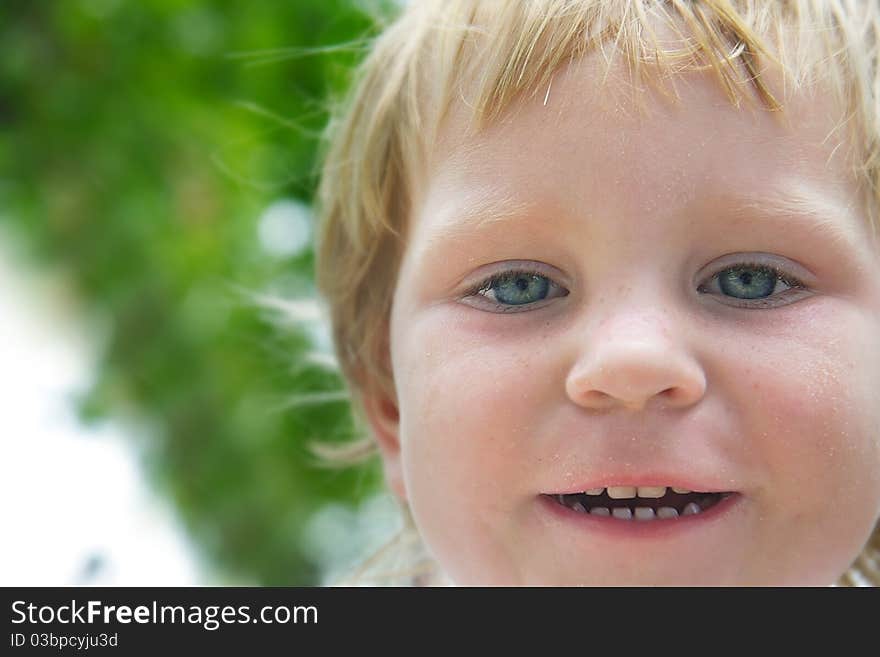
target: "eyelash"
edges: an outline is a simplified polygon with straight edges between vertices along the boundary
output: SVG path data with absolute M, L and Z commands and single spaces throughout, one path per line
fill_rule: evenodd
M 738 300 L 733 297 L 725 297 L 741 302 L 732 306 L 747 308 L 776 307 L 767 302 L 774 298 L 782 296 L 791 289 L 805 289 L 806 287 L 800 280 L 777 267 L 771 264 L 749 261 L 743 261 L 730 266 L 723 267 L 712 274 L 707 280 L 711 281 L 724 272 L 744 269 L 748 269 L 773 275 L 777 282 L 782 280 L 790 289 L 774 295 L 751 301 L 743 299 Z M 464 298 L 476 296 L 485 296 L 480 293 L 490 290 L 498 283 L 520 276 L 537 276 L 547 279 L 553 287 L 566 290 L 538 269 L 517 267 L 499 272 L 487 277 L 475 285 L 465 293 Z M 541 302 L 515 305 L 506 305 L 495 303 L 489 300 L 495 308 L 504 313 L 517 312 L 525 311 L 512 309 L 527 309 Z M 698 292 L 706 291 L 706 286 L 702 284 L 697 288 Z M 567 296 L 568 290 L 565 294 L 560 296 Z
M 498 272 L 482 280 L 465 293 L 465 298 L 479 295 L 484 296 L 479 293 L 490 290 L 496 284 L 508 279 L 520 276 L 539 276 L 550 281 L 552 286 L 558 287 L 564 289 L 538 269 L 522 268 L 513 268 L 511 269 Z M 498 304 L 487 299 L 494 307 L 504 313 L 517 312 L 524 312 L 518 308 L 528 308 L 535 305 L 537 302 L 531 304 L 509 305 Z

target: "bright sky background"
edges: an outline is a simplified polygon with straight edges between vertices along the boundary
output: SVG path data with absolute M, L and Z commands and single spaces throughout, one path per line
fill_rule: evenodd
M 75 417 L 73 399 L 87 388 L 104 331 L 98 326 L 85 326 L 83 313 L 73 305 L 63 277 L 27 270 L 13 257 L 17 250 L 7 235 L 0 234 L 0 483 L 0 586 L 58 586 L 69 585 L 136 586 L 245 585 L 253 583 L 232 581 L 202 564 L 175 516 L 172 504 L 152 491 L 141 470 L 133 438 L 123 428 L 110 423 L 84 428 Z M 316 509 L 304 528 L 304 550 L 324 572 L 323 582 L 331 582 L 386 541 L 400 520 L 391 497 L 386 492 L 367 499 L 356 508 L 332 503 Z M 281 201 L 269 207 L 259 223 L 259 239 L 283 256 L 299 250 L 306 240 L 302 207 Z M 330 337 L 311 304 L 299 303 L 287 309 L 297 315 L 314 340 L 317 351 L 312 356 L 327 356 Z
M 0 240 L 0 488 L 0 586 L 41 586 L 86 584 L 114 586 L 118 585 L 181 586 L 212 583 L 189 545 L 168 504 L 156 496 L 142 476 L 135 453 L 122 431 L 110 424 L 84 431 L 73 413 L 72 395 L 86 388 L 98 335 L 90 339 L 76 317 L 60 280 L 23 273 L 20 266 L 12 262 L 8 240 Z

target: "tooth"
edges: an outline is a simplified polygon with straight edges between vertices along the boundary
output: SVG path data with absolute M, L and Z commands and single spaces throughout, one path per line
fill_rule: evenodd
M 614 487 L 608 487 L 607 490 L 609 497 L 613 499 L 628 499 L 636 497 L 636 487 L 628 486 L 616 486 Z
M 619 508 L 615 508 L 612 510 L 612 514 L 615 518 L 628 520 L 632 518 L 632 512 L 629 508 L 625 507 L 621 507 Z
M 637 520 L 652 520 L 656 517 L 653 508 L 647 507 L 635 507 L 635 516 Z
M 680 488 L 672 487 L 672 489 L 675 493 L 682 494 L 688 494 L 692 492 L 691 490 Z
M 663 497 L 666 493 L 666 487 L 637 487 L 637 493 L 638 497 L 645 498 L 659 498 Z
M 592 515 L 607 517 L 611 515 L 609 508 L 605 507 L 594 507 L 588 512 Z
M 689 502 L 684 508 L 682 512 L 682 516 L 685 516 L 697 514 L 701 512 L 701 508 L 694 502 Z
M 564 495 L 560 494 L 556 496 L 556 497 L 559 503 L 567 506 L 566 501 L 565 503 Z
M 605 489 L 603 488 L 592 488 L 585 491 L 586 495 L 601 495 Z
M 585 508 L 580 502 L 576 502 L 571 508 L 576 511 L 583 513 L 587 512 Z
M 657 510 L 656 515 L 657 517 L 662 519 L 678 517 L 678 512 L 675 508 L 671 507 L 661 507 Z

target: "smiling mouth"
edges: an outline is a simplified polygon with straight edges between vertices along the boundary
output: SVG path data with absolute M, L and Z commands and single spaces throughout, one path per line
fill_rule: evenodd
M 551 494 L 547 496 L 559 504 L 579 513 L 622 520 L 671 520 L 679 517 L 699 514 L 734 494 L 733 492 L 701 492 L 669 487 L 649 487 L 614 486 L 606 488 L 599 488 L 572 494 Z

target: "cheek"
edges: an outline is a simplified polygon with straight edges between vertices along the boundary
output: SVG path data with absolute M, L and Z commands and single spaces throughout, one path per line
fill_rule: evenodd
M 534 409 L 541 386 L 537 385 L 533 362 L 522 355 L 521 347 L 502 341 L 486 342 L 464 334 L 442 329 L 443 323 L 414 333 L 407 344 L 420 346 L 401 355 L 407 364 L 400 385 L 402 422 L 401 431 L 408 465 L 432 470 L 425 473 L 430 481 L 443 476 L 442 486 L 457 486 L 474 491 L 495 482 L 523 476 L 522 464 L 530 462 L 528 456 L 533 453 Z M 445 463 L 444 471 L 438 472 L 430 464 Z
M 403 469 L 409 503 L 423 539 L 448 572 L 467 582 L 509 582 L 523 557 L 515 529 L 538 490 L 536 481 L 544 455 L 537 440 L 539 414 L 546 411 L 545 395 L 552 384 L 537 371 L 539 356 L 523 357 L 522 346 L 502 340 L 485 341 L 464 330 L 446 329 L 443 322 L 410 322 L 407 335 L 398 342 L 395 361 L 400 407 Z
M 792 507 L 785 510 L 798 520 L 849 516 L 853 522 L 865 524 L 876 517 L 880 496 L 880 455 L 878 451 L 878 429 L 880 425 L 880 327 L 858 310 L 840 304 L 811 316 L 807 330 L 791 335 L 784 341 L 770 340 L 766 349 L 756 348 L 740 367 L 739 381 L 749 381 L 749 386 L 737 386 L 734 380 L 729 395 L 737 400 L 750 424 L 743 433 L 751 438 L 750 450 L 754 465 L 776 489 L 767 491 L 778 505 L 782 499 Z M 845 507 L 851 509 L 851 514 L 840 514 Z

